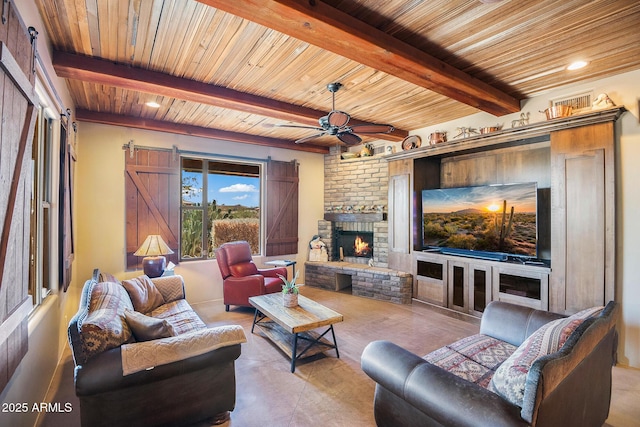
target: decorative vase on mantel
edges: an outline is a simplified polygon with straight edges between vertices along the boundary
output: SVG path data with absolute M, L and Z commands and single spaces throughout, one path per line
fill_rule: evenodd
M 298 294 L 296 293 L 283 293 L 283 303 L 284 307 L 290 308 L 295 307 L 298 305 Z

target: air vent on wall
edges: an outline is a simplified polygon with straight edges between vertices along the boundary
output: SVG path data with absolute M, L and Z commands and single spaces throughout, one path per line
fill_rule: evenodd
M 374 155 L 386 154 L 385 153 L 385 147 L 384 145 L 382 146 L 375 146 L 373 151 Z
M 557 106 L 562 105 L 569 106 L 573 107 L 573 112 L 574 114 L 584 109 L 590 109 L 592 105 L 593 92 L 590 91 L 561 98 L 551 100 L 551 106 Z

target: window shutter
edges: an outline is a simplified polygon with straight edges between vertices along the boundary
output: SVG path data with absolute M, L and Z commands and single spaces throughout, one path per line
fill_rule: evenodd
M 266 256 L 272 256 L 294 254 L 298 252 L 298 165 L 297 161 L 287 162 L 275 161 L 270 159 L 267 163 L 266 218 Z
M 70 284 L 72 276 L 72 264 L 74 257 L 73 218 L 73 213 L 72 209 L 73 205 L 73 163 L 75 159 L 72 153 L 68 125 L 64 116 L 61 121 L 60 171 L 59 192 L 59 246 L 58 250 L 59 256 L 59 285 L 66 292 Z M 70 118 L 67 115 L 66 120 Z
M 32 62 L 34 50 L 29 35 L 12 3 L 4 3 L 3 21 L 0 25 L 0 113 L 1 117 L 0 160 L 0 254 L 0 392 L 6 386 L 28 349 L 28 317 L 33 302 L 28 294 L 29 278 L 30 215 L 32 178 L 31 171 L 31 151 L 36 118 L 36 100 Z
M 179 260 L 180 187 L 180 167 L 179 157 L 173 151 L 136 148 L 131 151 L 128 147 L 125 151 L 126 239 L 126 264 L 128 270 L 141 269 L 142 258 L 133 255 L 149 234 L 159 234 L 175 253 L 166 256 L 167 260 L 177 264 Z

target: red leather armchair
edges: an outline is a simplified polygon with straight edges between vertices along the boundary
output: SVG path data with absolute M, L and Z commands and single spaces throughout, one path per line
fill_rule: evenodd
M 223 289 L 224 303 L 228 312 L 230 305 L 249 306 L 248 297 L 266 294 L 282 291 L 283 282 L 277 274 L 287 277 L 287 269 L 283 267 L 264 269 L 258 269 L 252 259 L 250 245 L 244 241 L 227 242 L 220 246 L 216 251 L 217 262 L 223 279 Z

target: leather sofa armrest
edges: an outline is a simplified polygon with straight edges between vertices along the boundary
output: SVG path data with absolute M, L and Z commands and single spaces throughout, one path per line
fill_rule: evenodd
M 498 301 L 493 301 L 488 305 L 483 313 L 480 328 L 480 333 L 486 335 L 505 341 L 513 345 L 518 346 L 530 335 L 543 325 L 551 321 L 564 317 L 563 315 L 504 302 Z
M 153 369 L 141 371 L 127 376 L 123 376 L 121 348 L 117 347 L 99 354 L 92 358 L 84 364 L 76 366 L 74 375 L 76 392 L 78 396 L 89 396 L 98 394 L 160 381 L 187 373 L 207 368 L 217 364 L 223 366 L 237 359 L 241 353 L 241 343 L 219 348 L 200 355 L 191 357 L 168 364 L 157 366 Z
M 278 274 L 284 276 L 285 278 L 288 277 L 288 273 L 286 267 L 274 267 L 276 268 L 262 269 L 258 269 L 258 271 L 262 276 L 267 277 L 278 277 Z
M 362 354 L 361 362 L 363 371 L 380 386 L 393 393 L 433 419 L 444 425 L 469 426 L 524 426 L 528 425 L 520 416 L 520 408 L 504 400 L 500 396 L 429 363 L 420 357 L 388 341 L 376 341 L 367 345 Z

